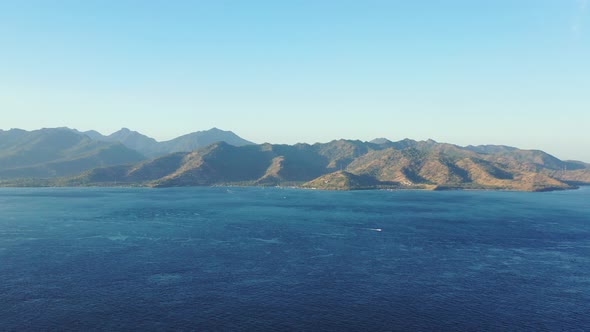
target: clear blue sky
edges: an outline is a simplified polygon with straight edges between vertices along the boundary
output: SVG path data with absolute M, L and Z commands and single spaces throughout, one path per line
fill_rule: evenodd
M 54 1 L 0 1 L 0 129 L 68 126 L 82 130 L 95 129 L 107 134 L 125 126 L 162 140 L 194 131 L 218 127 L 259 143 L 323 142 L 339 138 L 369 140 L 376 137 L 428 139 L 459 144 L 501 144 L 545 150 L 561 158 L 579 159 L 590 162 L 590 0 L 550 0 L 348 1 L 344 0 L 242 1 L 134 1 L 120 0 Z

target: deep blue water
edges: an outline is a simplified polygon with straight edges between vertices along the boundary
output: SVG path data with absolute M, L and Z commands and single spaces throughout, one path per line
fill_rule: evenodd
M 564 192 L 536 193 L 461 191 L 446 192 L 396 191 L 329 192 L 274 188 L 72 189 L 0 189 L 0 330 L 192 330 L 203 331 L 304 330 L 357 331 L 426 330 L 566 330 L 579 331 L 590 330 L 590 188 Z

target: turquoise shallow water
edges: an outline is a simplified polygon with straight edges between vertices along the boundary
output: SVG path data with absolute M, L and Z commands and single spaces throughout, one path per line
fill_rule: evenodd
M 199 331 L 308 330 L 358 331 L 423 330 L 564 330 L 579 331 L 590 330 L 590 188 L 551 193 L 382 191 L 330 192 L 272 188 L 197 188 L 151 189 L 60 188 L 54 189 L 0 189 L 0 330 L 195 330 Z

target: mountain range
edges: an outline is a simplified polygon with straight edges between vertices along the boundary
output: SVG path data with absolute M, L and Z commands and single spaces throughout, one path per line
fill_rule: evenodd
M 40 178 L 62 176 L 75 174 L 96 167 L 138 162 L 144 160 L 145 156 L 136 151 L 129 148 L 119 142 L 109 143 L 94 140 L 87 136 L 79 134 L 67 128 L 54 128 L 31 131 L 31 132 L 18 129 L 14 129 L 7 131 L 0 131 L 0 179 L 30 177 Z
M 165 142 L 158 142 L 154 139 L 134 131 L 124 128 L 108 136 L 103 135 L 96 131 L 89 131 L 83 132 L 73 129 L 63 127 L 61 128 L 47 128 L 31 131 L 13 129 L 6 131 L 0 130 L 0 179 L 29 178 L 44 178 L 57 177 L 77 174 L 96 167 L 136 163 L 151 158 L 179 151 L 192 151 L 218 141 L 223 141 L 239 146 L 253 143 L 240 138 L 232 132 L 222 130 L 215 128 L 205 131 L 194 132 Z
M 16 144 L 33 140 L 5 140 L 3 135 L 12 131 L 0 132 L 0 176 L 11 179 L 4 181 L 3 185 L 116 186 L 146 186 L 155 187 L 241 185 L 264 186 L 296 186 L 306 188 L 340 190 L 363 189 L 476 189 L 538 191 L 568 189 L 590 184 L 590 164 L 576 161 L 563 161 L 540 150 L 524 150 L 508 146 L 486 145 L 463 147 L 431 140 L 417 141 L 407 139 L 395 142 L 382 138 L 367 142 L 355 140 L 336 140 L 326 143 L 285 145 L 264 143 L 257 145 L 242 139 L 233 133 L 217 129 L 189 134 L 167 142 L 158 142 L 142 134 L 124 129 L 108 136 L 92 131 L 82 133 L 68 128 L 57 128 L 31 132 L 17 131 L 11 135 L 32 136 L 38 137 L 36 159 L 31 157 L 36 154 L 29 151 L 30 144 Z M 47 166 L 59 160 L 85 166 L 79 159 L 97 162 L 78 175 L 64 175 Z M 56 132 L 79 141 L 72 147 L 56 139 L 45 141 L 39 137 Z M 27 173 L 32 168 L 45 170 L 32 177 L 54 176 L 48 179 L 15 180 L 16 175 Z M 28 151 L 28 154 L 8 154 L 4 151 Z M 110 159 L 111 154 L 96 151 L 119 151 Z M 29 166 L 14 168 L 29 159 Z M 48 148 L 54 153 L 38 152 Z
M 78 132 L 88 136 L 94 140 L 114 143 L 119 142 L 130 148 L 139 152 L 149 158 L 156 157 L 175 152 L 185 152 L 192 151 L 219 141 L 223 141 L 235 146 L 250 145 L 255 143 L 243 139 L 230 131 L 224 131 L 217 128 L 213 128 L 208 130 L 195 132 L 178 137 L 168 141 L 159 142 L 152 138 L 135 131 L 123 127 L 122 129 L 107 136 L 103 135 L 96 131 Z

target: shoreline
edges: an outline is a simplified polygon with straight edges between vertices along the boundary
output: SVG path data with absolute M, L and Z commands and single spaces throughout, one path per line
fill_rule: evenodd
M 578 190 L 582 187 L 590 187 L 590 184 L 581 184 L 573 185 L 568 188 L 553 187 L 541 188 L 537 190 L 524 190 L 508 188 L 488 188 L 484 187 L 478 188 L 477 187 L 463 188 L 455 186 L 436 186 L 431 188 L 419 187 L 392 187 L 388 188 L 382 187 L 367 187 L 335 189 L 331 188 L 325 188 L 309 187 L 293 185 L 273 185 L 244 185 L 228 183 L 224 184 L 185 186 L 155 186 L 147 184 L 115 184 L 111 183 L 103 185 L 96 184 L 80 185 L 16 185 L 9 183 L 4 183 L 0 182 L 0 189 L 7 188 L 11 188 L 15 189 L 22 188 L 145 188 L 156 189 L 179 188 L 214 188 L 219 187 L 224 188 L 277 188 L 322 191 L 340 191 L 344 192 L 349 191 L 431 191 L 486 191 L 509 192 L 552 192 L 559 191 Z

